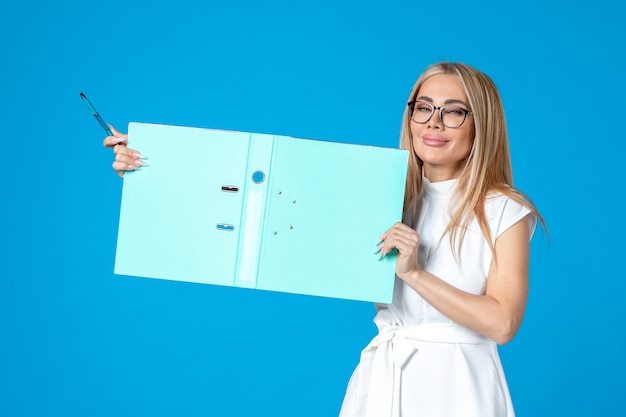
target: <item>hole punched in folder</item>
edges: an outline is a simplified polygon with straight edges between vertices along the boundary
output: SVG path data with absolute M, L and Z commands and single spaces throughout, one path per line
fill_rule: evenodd
M 226 186 L 226 185 L 221 187 L 221 190 L 225 192 L 237 192 L 239 191 L 239 187 L 235 186 Z

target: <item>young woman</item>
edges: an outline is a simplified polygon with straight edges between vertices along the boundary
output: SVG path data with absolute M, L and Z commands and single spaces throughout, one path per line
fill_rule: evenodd
M 514 188 L 503 106 L 496 86 L 486 75 L 464 64 L 438 63 L 427 69 L 418 79 L 410 95 L 402 126 L 401 147 L 410 151 L 403 222 L 394 225 L 382 235 L 379 249 L 382 257 L 397 249 L 396 283 L 393 301 L 388 305 L 377 305 L 376 324 L 380 332 L 362 352 L 360 362 L 350 380 L 341 410 L 340 417 L 434 416 L 493 417 L 515 416 L 496 345 L 508 343 L 518 331 L 524 313 L 528 288 L 529 241 L 540 215 L 530 200 Z M 126 136 L 114 131 L 115 136 L 106 138 L 104 144 L 115 149 L 116 158 L 113 167 L 119 174 L 142 166 L 142 155 L 126 146 Z
M 440 63 L 429 67 L 418 79 L 410 95 L 402 126 L 401 147 L 410 150 L 403 222 L 394 225 L 382 235 L 380 249 L 382 257 L 397 248 L 397 279 L 393 301 L 390 305 L 377 305 L 376 324 L 380 332 L 362 352 L 361 361 L 350 380 L 340 416 L 425 416 L 502 417 L 515 415 L 496 345 L 508 343 L 518 331 L 524 313 L 528 289 L 529 240 L 540 217 L 531 201 L 514 188 L 503 106 L 496 86 L 486 75 L 464 64 Z

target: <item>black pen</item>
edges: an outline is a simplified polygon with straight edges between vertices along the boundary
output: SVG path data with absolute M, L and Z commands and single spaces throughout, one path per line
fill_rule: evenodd
M 109 127 L 100 116 L 94 107 L 86 96 L 81 92 L 80 95 L 82 99 L 85 103 L 87 106 L 89 110 L 99 123 L 105 131 L 106 132 L 108 136 L 113 136 L 113 134 Z

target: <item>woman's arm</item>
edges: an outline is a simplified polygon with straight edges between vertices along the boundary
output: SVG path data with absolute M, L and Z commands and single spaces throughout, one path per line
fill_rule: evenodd
M 397 223 L 382 236 L 384 242 L 381 246 L 381 253 L 389 253 L 394 246 L 399 251 L 396 269 L 397 275 L 434 307 L 443 314 L 458 324 L 482 334 L 500 344 L 507 344 L 514 336 L 520 327 L 524 313 L 528 294 L 528 269 L 530 248 L 526 216 L 501 234 L 497 239 L 495 245 L 495 254 L 490 268 L 485 295 L 475 295 L 460 290 L 421 268 L 417 261 L 419 237 L 416 231 L 401 223 Z

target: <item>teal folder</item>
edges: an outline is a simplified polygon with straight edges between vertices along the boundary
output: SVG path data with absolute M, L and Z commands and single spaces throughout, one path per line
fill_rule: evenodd
M 395 257 L 389 255 L 381 260 L 375 252 L 379 236 L 394 223 L 401 220 L 408 155 L 406 150 L 295 138 L 286 136 L 138 123 L 130 123 L 129 128 L 129 146 L 148 156 L 150 166 L 124 175 L 115 266 L 115 274 L 229 286 L 356 300 L 390 303 L 393 293 Z

